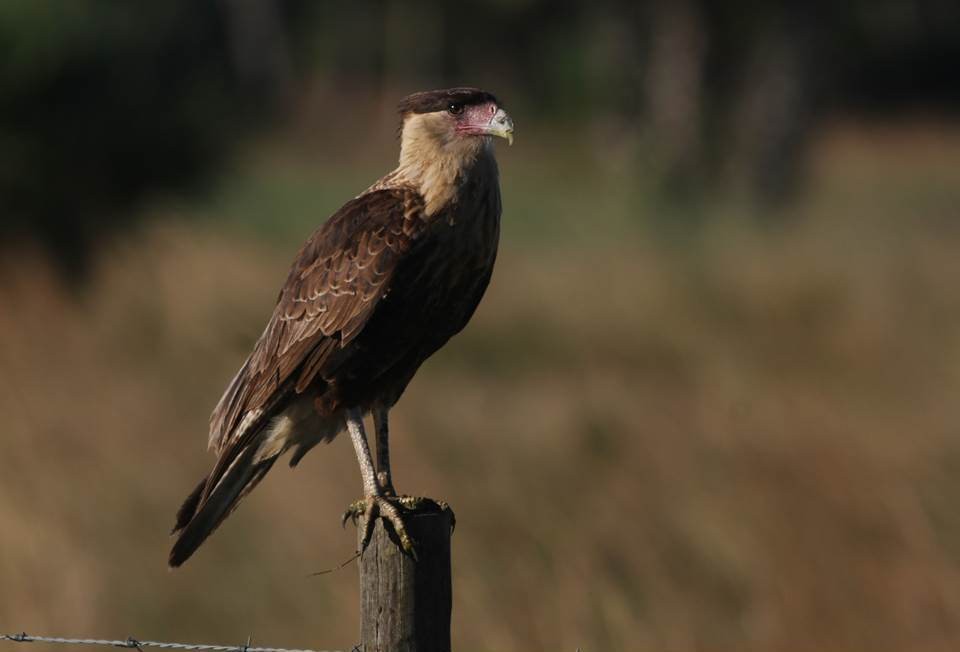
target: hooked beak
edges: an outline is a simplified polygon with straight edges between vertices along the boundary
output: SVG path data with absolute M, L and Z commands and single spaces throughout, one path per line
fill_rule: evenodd
M 501 137 L 507 139 L 508 145 L 512 145 L 513 139 L 513 122 L 509 115 L 499 107 L 483 130 L 485 134 Z

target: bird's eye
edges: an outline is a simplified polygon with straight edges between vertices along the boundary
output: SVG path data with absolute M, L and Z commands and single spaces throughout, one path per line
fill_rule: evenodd
M 453 115 L 461 115 L 464 109 L 464 105 L 460 103 L 450 103 L 448 107 L 449 113 Z

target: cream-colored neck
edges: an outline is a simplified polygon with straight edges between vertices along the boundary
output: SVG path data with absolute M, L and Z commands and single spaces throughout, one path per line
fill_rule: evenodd
M 451 133 L 447 116 L 440 114 L 414 114 L 407 117 L 402 130 L 400 158 L 396 172 L 397 178 L 417 187 L 424 199 L 426 215 L 430 216 L 443 208 L 456 196 L 458 183 L 464 170 L 473 163 L 483 149 L 489 147 L 488 138 L 462 137 Z

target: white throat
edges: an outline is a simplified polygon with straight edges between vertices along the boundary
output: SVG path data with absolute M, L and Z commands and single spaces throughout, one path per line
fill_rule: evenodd
M 440 210 L 455 198 L 462 174 L 476 159 L 481 152 L 491 146 L 490 139 L 483 137 L 459 137 L 450 134 L 447 116 L 442 113 L 428 113 L 409 115 L 404 124 L 401 136 L 401 148 L 396 177 L 416 187 L 424 198 L 426 215 L 430 216 Z

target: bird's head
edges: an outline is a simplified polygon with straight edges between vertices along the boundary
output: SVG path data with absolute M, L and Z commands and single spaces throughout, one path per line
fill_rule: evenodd
M 432 139 L 438 147 L 447 147 L 468 144 L 495 136 L 502 137 L 512 144 L 513 134 L 513 121 L 491 93 L 475 88 L 461 87 L 456 88 L 415 93 L 403 99 L 399 107 L 403 122 L 402 131 L 404 136 L 415 135 Z
M 482 152 L 489 152 L 493 136 L 503 137 L 512 143 L 514 123 L 492 94 L 475 88 L 462 87 L 449 89 L 416 93 L 405 98 L 398 107 L 402 118 L 400 159 L 397 174 L 416 186 L 425 199 L 427 215 L 432 214 L 455 198 L 459 182 Z M 494 165 L 483 168 L 495 175 L 497 169 Z

